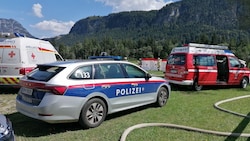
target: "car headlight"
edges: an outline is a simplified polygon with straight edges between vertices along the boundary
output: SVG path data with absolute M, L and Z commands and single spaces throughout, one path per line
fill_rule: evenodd
M 10 130 L 10 129 L 9 125 L 6 129 L 4 126 L 5 125 L 0 124 L 0 138 L 1 138 L 9 134 Z

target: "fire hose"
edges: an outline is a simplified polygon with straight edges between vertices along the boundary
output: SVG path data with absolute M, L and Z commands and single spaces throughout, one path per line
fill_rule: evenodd
M 164 123 L 140 123 L 142 124 L 137 124 L 126 129 L 123 133 L 120 139 L 120 141 L 125 141 L 129 133 L 134 130 L 140 128 L 157 126 L 160 127 L 165 127 L 178 129 L 190 131 L 203 133 L 216 135 L 219 136 L 226 136 L 243 137 L 250 137 L 250 133 L 240 133 L 222 132 L 210 130 L 208 130 L 186 126 L 174 124 Z M 220 107 L 219 105 L 224 103 L 240 99 L 245 98 L 246 98 L 250 97 L 250 95 L 244 95 L 246 96 L 241 96 L 233 98 L 220 101 L 215 103 L 214 106 L 216 109 L 232 114 L 243 117 L 248 118 L 250 118 L 250 116 L 248 115 L 241 114 L 236 112 L 225 109 Z

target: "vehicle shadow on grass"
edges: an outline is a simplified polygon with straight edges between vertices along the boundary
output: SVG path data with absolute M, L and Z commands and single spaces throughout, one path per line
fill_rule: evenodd
M 28 137 L 36 137 L 47 136 L 53 134 L 63 133 L 68 131 L 87 130 L 80 126 L 81 125 L 77 122 L 73 123 L 65 123 L 51 124 L 38 120 L 25 116 L 17 112 L 7 115 L 6 115 L 10 120 L 12 123 L 15 134 L 15 135 L 19 136 Z M 107 121 L 136 112 L 147 109 L 148 108 L 155 108 L 156 106 L 152 104 L 150 104 L 148 105 L 139 107 L 128 110 L 123 111 L 108 115 L 105 120 L 104 122 Z
M 202 90 L 198 91 L 196 91 L 190 86 L 175 85 L 171 84 L 171 90 L 174 91 L 182 91 L 182 92 L 184 91 L 188 93 L 188 94 L 192 94 L 195 93 L 199 94 L 206 90 L 221 90 L 225 89 L 223 90 L 232 89 L 237 89 L 241 91 L 249 91 L 246 89 L 240 88 L 237 86 L 230 86 L 224 85 L 208 86 L 203 86 Z
M 9 118 L 12 123 L 15 134 L 15 135 L 19 136 L 30 137 L 35 137 L 46 136 L 52 134 L 65 133 L 63 132 L 71 131 L 82 130 L 82 127 L 77 123 L 65 123 L 55 124 L 51 124 L 38 120 L 30 118 L 19 113 L 12 113 L 14 114 L 5 115 Z
M 126 110 L 111 114 L 106 117 L 106 121 L 110 120 L 124 116 L 134 113 L 145 110 L 151 108 L 155 108 L 159 107 L 155 105 L 157 104 L 148 104 L 150 105 L 146 105 L 130 109 Z
M 0 87 L 0 94 L 17 94 L 20 88 L 14 87 Z

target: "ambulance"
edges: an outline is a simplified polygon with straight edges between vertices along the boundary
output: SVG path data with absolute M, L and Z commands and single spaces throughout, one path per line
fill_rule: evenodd
M 63 59 L 62 57 L 52 45 L 50 42 L 38 39 L 30 38 L 22 36 L 23 37 L 4 38 L 0 38 L 0 87 L 18 86 L 19 80 L 19 79 L 32 70 L 37 66 L 37 64 L 47 63 L 57 61 L 62 61 Z
M 187 44 L 181 47 L 177 47 L 173 48 L 169 56 L 168 55 L 165 71 L 165 77 L 170 83 L 180 85 L 192 86 L 193 89 L 197 91 L 202 90 L 203 86 L 214 85 L 237 85 L 242 88 L 246 88 L 249 83 L 250 71 L 245 64 L 242 64 L 243 61 L 236 57 L 233 52 L 230 51 L 227 46 L 212 45 L 192 43 Z

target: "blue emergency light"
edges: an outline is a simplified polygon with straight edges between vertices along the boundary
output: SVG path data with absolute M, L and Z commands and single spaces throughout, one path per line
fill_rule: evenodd
M 122 57 L 120 56 L 89 56 L 88 59 L 92 59 L 105 60 L 109 60 L 107 59 L 114 60 L 122 60 Z
M 14 35 L 17 37 L 25 37 L 25 35 L 20 33 L 16 33 L 15 31 Z

